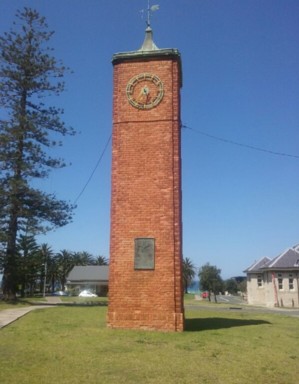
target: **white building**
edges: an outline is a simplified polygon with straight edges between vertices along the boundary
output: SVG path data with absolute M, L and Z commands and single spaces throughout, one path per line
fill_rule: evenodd
M 93 265 L 91 266 L 76 266 L 72 269 L 67 277 L 67 289 L 74 292 L 78 293 L 83 290 L 89 290 L 95 293 L 100 296 L 106 296 L 108 291 L 109 266 L 97 266 Z
M 265 257 L 256 262 L 244 271 L 247 275 L 247 289 L 248 303 L 252 305 L 262 305 L 270 307 L 278 306 L 285 307 L 299 307 L 299 245 L 288 249 L 278 256 L 273 259 Z

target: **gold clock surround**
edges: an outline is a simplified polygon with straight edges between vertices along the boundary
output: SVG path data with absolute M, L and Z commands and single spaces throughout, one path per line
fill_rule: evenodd
M 151 109 L 155 107 L 160 103 L 163 98 L 164 94 L 164 90 L 163 83 L 157 75 L 149 73 L 142 73 L 137 75 L 130 79 L 127 85 L 126 90 L 127 97 L 130 104 L 134 107 L 141 110 L 147 110 Z

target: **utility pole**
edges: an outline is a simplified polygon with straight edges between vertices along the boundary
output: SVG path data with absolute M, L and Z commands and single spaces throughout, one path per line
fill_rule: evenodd
M 45 262 L 44 265 L 44 276 L 43 291 L 43 297 L 45 297 L 46 291 L 46 284 L 47 268 L 47 262 Z

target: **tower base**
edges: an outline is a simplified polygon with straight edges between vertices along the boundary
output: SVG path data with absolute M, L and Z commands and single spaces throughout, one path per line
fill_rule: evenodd
M 117 328 L 121 329 L 152 330 L 159 331 L 182 332 L 184 329 L 184 313 L 176 313 L 168 314 L 156 312 L 146 313 L 141 313 L 138 311 L 134 312 L 127 313 L 121 312 L 112 312 L 108 313 L 107 318 L 107 326 L 110 328 L 117 329 Z

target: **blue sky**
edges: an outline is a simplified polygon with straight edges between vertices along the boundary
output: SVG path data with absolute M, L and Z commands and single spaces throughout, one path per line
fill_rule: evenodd
M 299 1 L 295 0 L 155 0 L 150 4 L 159 4 L 160 8 L 152 17 L 155 44 L 160 48 L 179 48 L 183 64 L 182 123 L 192 129 L 182 129 L 183 197 L 183 255 L 189 257 L 198 268 L 207 262 L 220 268 L 224 278 L 241 274 L 246 267 L 263 256 L 274 257 L 288 247 L 299 243 L 299 64 Z M 64 121 L 78 131 L 77 136 L 65 138 L 63 147 L 57 151 L 71 166 L 52 173 L 48 180 L 41 182 L 40 187 L 60 198 L 74 202 L 82 190 L 100 158 L 112 130 L 112 54 L 119 52 L 132 51 L 140 48 L 144 38 L 145 22 L 140 16 L 140 10 L 147 7 L 147 0 L 0 0 L 0 35 L 11 27 L 16 10 L 27 6 L 35 8 L 46 18 L 50 28 L 55 34 L 51 41 L 56 56 L 75 72 L 66 76 L 67 92 L 50 102 L 65 109 Z M 50 244 L 54 250 L 87 251 L 95 255 L 109 256 L 111 142 L 91 180 L 78 200 L 73 223 L 41 237 L 38 241 Z M 281 156 L 230 143 L 229 141 L 293 156 Z

